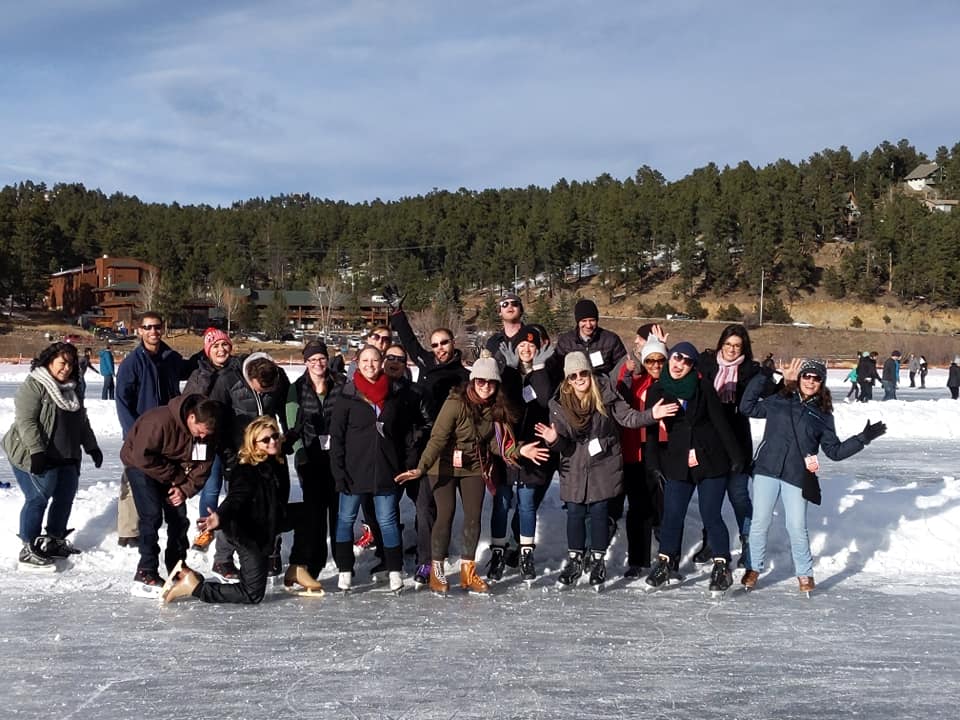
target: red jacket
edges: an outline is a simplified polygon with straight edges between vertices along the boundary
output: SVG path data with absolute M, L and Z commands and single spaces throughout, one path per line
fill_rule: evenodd
M 651 375 L 645 372 L 639 376 L 629 372 L 625 364 L 621 366 L 617 380 L 617 389 L 632 408 L 639 410 L 646 410 L 646 399 L 647 391 L 654 381 Z M 639 429 L 621 428 L 621 442 L 622 454 L 624 463 L 638 463 L 642 461 L 643 450 L 649 428 L 644 427 Z M 659 423 L 659 442 L 666 442 L 667 436 L 665 425 L 662 419 Z

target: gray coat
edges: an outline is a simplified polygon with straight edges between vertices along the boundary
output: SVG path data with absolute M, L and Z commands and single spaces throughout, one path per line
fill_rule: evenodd
M 595 375 L 594 382 L 598 383 L 607 415 L 593 413 L 589 427 L 582 433 L 577 433 L 570 425 L 559 401 L 559 391 L 549 403 L 550 420 L 558 434 L 557 441 L 549 447 L 560 452 L 559 474 L 561 499 L 565 502 L 592 503 L 613 498 L 623 493 L 622 456 L 620 442 L 620 426 L 634 428 L 655 424 L 652 410 L 636 411 L 622 398 L 605 376 Z M 591 456 L 590 445 L 594 438 L 599 444 L 599 452 Z

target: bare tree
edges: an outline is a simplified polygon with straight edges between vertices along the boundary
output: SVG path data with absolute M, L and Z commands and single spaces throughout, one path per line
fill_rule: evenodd
M 222 308 L 226 316 L 227 325 L 226 330 L 229 336 L 231 332 L 232 321 L 240 309 L 241 304 L 245 301 L 233 288 L 228 286 L 224 289 L 219 306 Z
M 161 280 L 159 271 L 148 270 L 142 282 L 137 304 L 140 311 L 155 309 L 157 304 L 160 299 L 161 289 Z
M 332 310 L 343 306 L 346 296 L 342 289 L 340 280 L 335 274 L 327 278 L 313 277 L 313 295 L 318 302 L 319 310 L 320 329 L 323 337 L 327 337 L 330 325 Z
M 409 313 L 408 318 L 413 329 L 424 347 L 429 348 L 430 336 L 435 329 L 442 327 L 451 330 L 456 344 L 463 351 L 466 361 L 476 354 L 476 349 L 468 341 L 464 316 L 454 307 L 446 306 L 442 307 L 434 304 L 422 311 Z

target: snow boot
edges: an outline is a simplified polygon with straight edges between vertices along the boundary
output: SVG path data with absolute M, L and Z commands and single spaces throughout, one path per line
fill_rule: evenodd
M 713 561 L 713 567 L 710 579 L 709 591 L 714 594 L 723 594 L 729 589 L 733 581 L 731 572 L 725 559 L 716 557 Z
M 536 545 L 523 545 L 520 549 L 519 566 L 521 574 L 523 580 L 529 582 L 535 580 L 537 576 L 535 567 L 533 551 Z
M 19 554 L 18 563 L 18 569 L 29 572 L 54 572 L 56 568 L 53 558 L 49 557 L 39 549 L 37 539 L 30 543 L 25 542 Z
M 431 573 L 429 579 L 429 587 L 431 591 L 440 594 L 447 594 L 449 591 L 449 583 L 445 575 L 444 566 L 444 560 L 433 560 L 431 564 Z
M 707 533 L 706 529 L 702 529 L 702 545 L 696 552 L 693 557 L 694 563 L 700 565 L 707 564 L 711 562 L 713 558 L 713 552 L 708 543 L 707 538 Z
M 460 568 L 461 584 L 461 588 L 471 593 L 478 593 L 483 594 L 489 592 L 489 587 L 487 583 L 477 575 L 475 562 L 462 559 Z
M 491 555 L 487 569 L 487 581 L 498 581 L 502 579 L 505 567 L 505 560 L 504 556 L 505 548 L 502 546 L 495 546 L 491 545 Z
M 565 586 L 571 586 L 575 584 L 584 572 L 583 561 L 583 552 L 571 550 L 568 553 L 568 557 L 565 562 L 558 578 L 558 583 Z
M 593 554 L 593 561 L 589 578 L 590 585 L 598 592 L 603 589 L 606 578 L 606 572 L 604 554 L 598 552 Z

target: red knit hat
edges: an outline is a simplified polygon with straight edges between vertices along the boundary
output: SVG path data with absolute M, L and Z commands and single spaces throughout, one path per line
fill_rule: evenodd
M 209 357 L 210 349 L 214 343 L 222 341 L 226 342 L 232 353 L 232 342 L 226 332 L 214 327 L 210 327 L 205 330 L 203 337 L 204 347 L 204 354 Z

